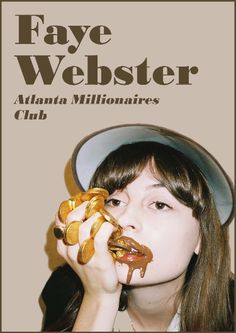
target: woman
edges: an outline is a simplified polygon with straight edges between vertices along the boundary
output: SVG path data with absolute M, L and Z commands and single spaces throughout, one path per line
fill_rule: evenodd
M 66 221 L 67 227 L 74 221 L 83 221 L 80 225 L 78 233 L 78 242 L 70 247 L 62 240 L 58 240 L 58 251 L 66 260 L 69 265 L 60 268 L 54 272 L 44 288 L 42 295 L 47 308 L 43 330 L 88 331 L 228 331 L 233 330 L 233 313 L 232 288 L 227 225 L 232 218 L 233 200 L 230 182 L 218 163 L 201 147 L 189 139 L 166 129 L 147 125 L 126 125 L 112 128 L 96 133 L 82 141 L 76 148 L 72 158 L 74 174 L 80 188 L 105 188 L 109 193 L 104 207 L 117 221 L 122 229 L 121 242 L 112 241 L 116 227 L 107 221 L 103 223 L 94 238 L 94 254 L 85 265 L 78 260 L 78 254 L 86 240 L 91 239 L 91 228 L 101 215 L 99 211 L 86 219 L 87 200 L 80 204 L 68 214 Z M 57 215 L 56 224 L 60 229 L 62 223 Z M 114 260 L 111 254 L 111 249 L 116 249 Z

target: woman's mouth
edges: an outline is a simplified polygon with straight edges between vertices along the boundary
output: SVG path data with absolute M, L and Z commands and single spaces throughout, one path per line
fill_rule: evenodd
M 119 262 L 124 262 L 124 263 L 128 262 L 132 262 L 136 260 L 140 260 L 144 259 L 145 255 L 143 251 L 143 247 L 138 243 L 134 240 L 128 237 L 124 236 L 121 237 L 115 240 L 109 240 L 108 244 L 109 248 L 110 251 L 115 259 Z
M 129 269 L 126 283 L 129 284 L 132 276 L 133 271 L 136 269 L 140 269 L 140 277 L 144 277 L 146 269 L 148 263 L 152 261 L 153 256 L 151 250 L 147 247 L 138 243 L 134 239 L 124 236 L 122 236 L 116 239 L 110 239 L 108 242 L 108 247 L 114 259 L 120 263 L 128 264 Z

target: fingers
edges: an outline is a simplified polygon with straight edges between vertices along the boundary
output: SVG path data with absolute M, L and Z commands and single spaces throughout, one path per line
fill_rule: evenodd
M 78 255 L 79 247 L 80 247 L 78 243 L 72 246 L 66 246 L 67 250 L 66 248 L 67 253 L 66 254 L 69 259 L 72 263 L 74 263 L 78 264 L 77 255 Z
M 91 239 L 90 235 L 91 233 L 91 229 L 96 220 L 101 216 L 100 213 L 97 213 L 80 225 L 78 239 L 79 237 L 79 242 L 74 245 L 70 246 L 66 245 L 63 240 L 58 240 L 57 245 L 57 251 L 64 259 L 68 260 L 72 263 L 77 263 L 78 252 L 81 246 L 85 240 Z M 94 247 L 95 253 L 94 253 L 97 258 L 106 255 L 110 255 L 108 248 L 108 241 L 111 235 L 114 230 L 114 226 L 107 222 L 103 222 L 96 234 L 94 238 Z
M 102 218 L 102 215 L 98 212 L 96 212 L 96 213 L 82 223 L 79 227 L 78 236 L 78 241 L 81 245 L 83 241 L 90 238 L 90 237 L 94 237 L 96 238 L 96 242 L 101 243 L 105 241 L 106 241 L 107 237 L 106 236 L 108 233 L 109 237 L 114 230 L 114 228 L 110 223 L 106 223 L 106 227 L 103 227 L 103 223 L 99 223 L 97 224 L 97 221 Z M 67 219 L 67 225 L 75 221 L 80 221 L 85 219 L 85 210 L 88 203 L 88 201 L 86 201 L 69 213 Z M 98 230 L 101 228 L 101 226 L 104 231 L 104 238 L 103 236 L 95 237 L 94 233 L 97 234 Z M 98 228 L 96 231 L 96 225 Z
M 112 234 L 117 228 L 117 223 L 114 222 L 112 216 L 109 215 L 104 208 L 104 199 L 109 193 L 103 189 L 94 188 L 73 197 L 68 200 L 61 203 L 55 220 L 57 231 L 55 235 L 57 239 L 57 249 L 59 253 L 79 276 L 86 290 L 93 290 L 97 292 L 117 291 L 118 280 L 113 258 L 108 249 L 108 241 Z M 63 238 L 59 239 L 62 234 Z M 115 225 L 114 227 L 112 221 Z
M 67 247 L 63 241 L 64 240 L 57 240 L 57 251 L 59 254 L 60 255 L 65 259 L 67 260 Z
M 59 231 L 62 230 L 62 235 L 64 230 L 65 233 L 66 228 L 71 222 L 83 220 L 85 215 L 85 209 L 88 202 L 85 202 L 81 204 L 81 205 L 77 207 L 67 215 L 66 222 L 66 224 L 62 222 L 61 221 L 57 213 L 55 219 L 55 224 L 59 229 Z M 68 247 L 65 241 L 65 236 L 63 241 L 63 239 L 59 239 L 57 242 L 57 250 L 60 255 L 65 259 L 68 260 L 68 259 L 72 260 L 76 258 L 76 251 L 78 251 L 78 244 L 73 245 L 75 246 L 70 246 Z M 74 238 L 76 238 L 79 240 L 79 235 L 76 237 L 74 234 Z M 78 234 L 79 234 L 79 227 L 78 229 Z M 54 232 L 55 234 L 55 229 Z
M 96 213 L 93 215 L 88 219 L 82 223 L 79 229 L 79 244 L 82 244 L 83 241 L 90 238 L 90 233 L 92 226 L 101 215 L 100 213 Z
M 86 201 L 84 202 L 70 212 L 67 217 L 66 222 L 67 224 L 73 221 L 85 220 L 85 210 L 88 203 L 88 201 Z
M 73 263 L 79 261 L 79 263 L 87 263 L 95 253 L 98 258 L 102 255 L 106 257 L 109 253 L 109 258 L 112 259 L 108 250 L 108 241 L 111 235 L 117 228 L 117 221 L 103 208 L 104 204 L 104 198 L 95 193 L 88 193 L 90 197 L 86 196 L 86 191 L 83 195 L 84 199 L 80 196 L 84 202 L 76 203 L 74 197 L 61 203 L 55 220 L 56 226 L 54 229 L 54 235 L 58 238 L 57 247 L 58 253 L 68 261 Z M 95 192 L 100 191 L 98 188 Z M 94 196 L 91 198 L 91 194 Z M 80 253 L 78 258 L 78 252 Z
M 104 252 L 107 252 L 108 254 L 108 246 L 107 244 L 110 237 L 112 233 L 115 229 L 113 225 L 108 222 L 104 222 L 101 227 L 99 231 L 97 233 L 94 239 L 95 254 L 100 255 L 104 254 Z

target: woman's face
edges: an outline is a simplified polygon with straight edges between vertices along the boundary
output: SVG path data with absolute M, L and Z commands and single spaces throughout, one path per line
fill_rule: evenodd
M 199 245 L 199 222 L 192 215 L 192 210 L 182 204 L 153 176 L 148 167 L 146 167 L 139 176 L 122 191 L 116 191 L 108 197 L 106 208 L 118 221 L 123 228 L 123 236 L 131 237 L 139 243 L 148 247 L 153 252 L 153 260 L 147 266 L 145 275 L 142 279 L 137 268 L 133 273 L 130 285 L 148 285 L 167 282 L 177 278 L 184 273 L 194 252 L 198 253 Z M 125 284 L 128 271 L 128 265 L 122 263 L 116 262 L 116 266 L 118 277 L 120 282 Z

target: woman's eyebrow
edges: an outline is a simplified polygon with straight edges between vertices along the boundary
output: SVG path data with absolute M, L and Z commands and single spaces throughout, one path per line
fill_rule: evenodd
M 162 188 L 166 186 L 162 185 L 164 184 L 160 182 L 158 183 L 152 184 L 147 186 L 146 189 L 158 188 Z

